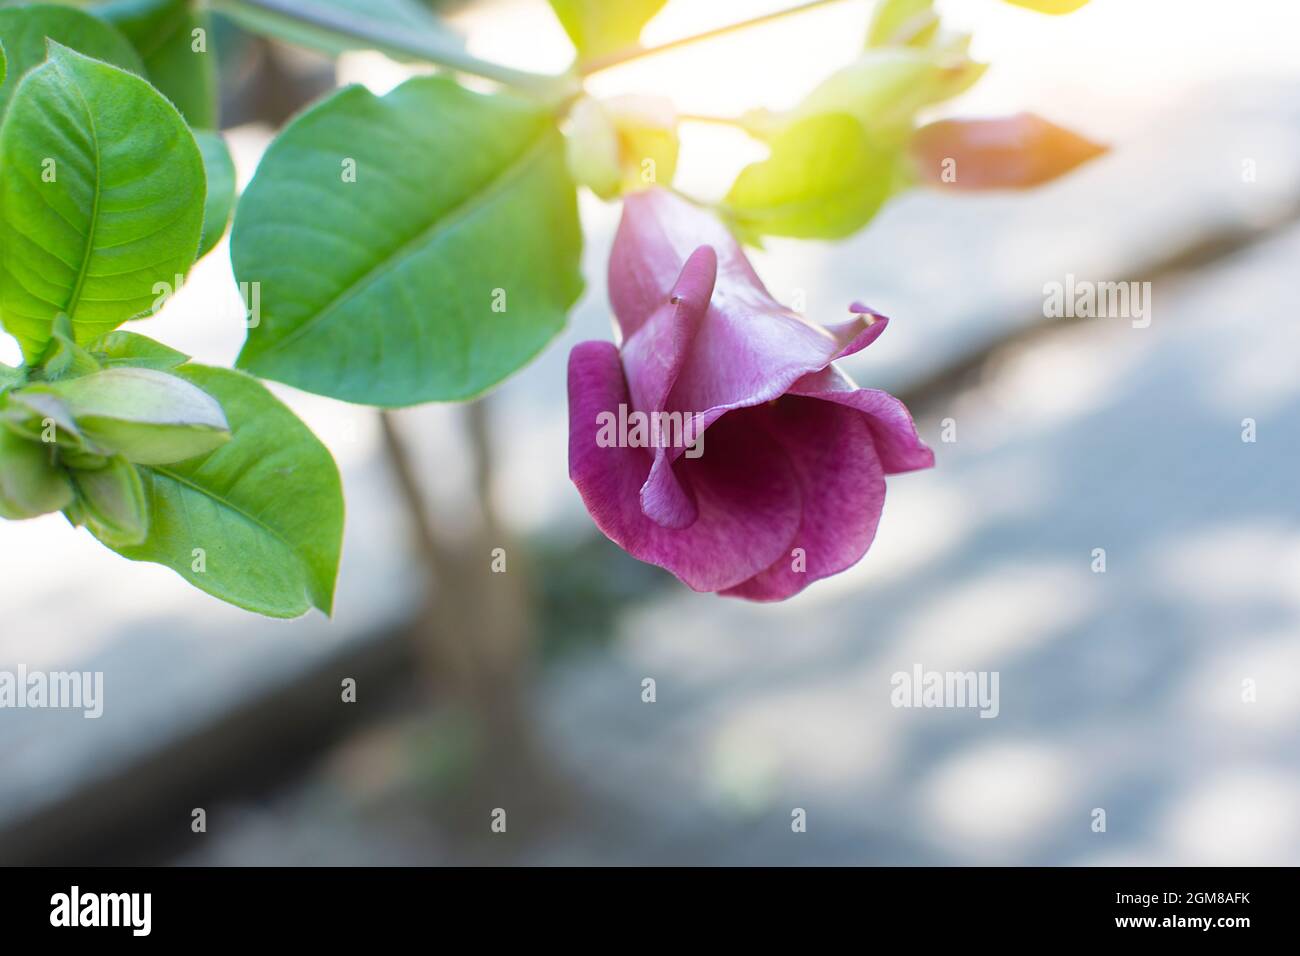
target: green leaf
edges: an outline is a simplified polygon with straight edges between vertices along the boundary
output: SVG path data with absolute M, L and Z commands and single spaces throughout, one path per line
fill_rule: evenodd
M 195 137 L 204 161 L 207 184 L 202 236 L 200 240 L 198 257 L 202 258 L 218 243 L 226 231 L 235 204 L 235 168 L 224 139 L 219 132 L 212 131 L 195 131 Z
M 801 119 L 772 141 L 770 158 L 743 168 L 724 201 L 724 210 L 747 239 L 756 234 L 810 238 L 840 238 L 854 233 L 873 217 L 891 192 L 895 154 L 876 147 L 855 118 L 839 112 Z
M 189 356 L 140 334 L 119 330 L 107 334 L 88 346 L 88 351 L 92 353 L 103 367 L 130 366 L 149 368 L 168 371 L 186 363 Z
M 229 430 L 219 402 L 177 375 L 146 368 L 118 367 L 49 384 L 30 386 L 21 394 L 46 393 L 58 399 L 71 415 L 81 433 L 97 450 L 125 455 L 131 461 L 143 464 L 160 464 L 179 461 L 206 453 L 229 440 Z
M 987 65 L 973 61 L 960 52 L 897 47 L 870 50 L 833 74 L 815 88 L 793 112 L 791 119 L 796 120 L 820 114 L 840 112 L 854 116 L 877 141 L 901 139 L 910 127 L 917 112 L 928 106 L 959 95 L 975 83 L 987 69 Z
M 0 517 L 11 519 L 23 519 L 61 510 L 73 501 L 73 490 L 65 472 L 52 462 L 53 447 L 21 436 L 0 424 Z
M 98 539 L 115 548 L 141 544 L 147 536 L 149 518 L 142 480 L 136 467 L 123 457 L 117 456 L 108 461 L 103 467 L 91 470 L 73 469 L 73 480 L 78 496 L 78 507 L 70 510 L 69 517 L 86 525 Z
M 868 29 L 867 47 L 908 46 L 926 46 L 935 36 L 939 27 L 939 19 L 933 8 L 933 0 L 880 0 L 874 10 Z
M 83 11 L 68 7 L 45 4 L 0 9 L 0 38 L 3 42 L 8 65 L 0 91 L 0 115 L 2 115 L 23 76 L 46 59 L 47 38 L 93 58 L 107 62 L 134 73 L 143 73 L 142 62 L 127 39 L 109 24 Z
M 71 325 L 65 314 L 60 313 L 56 318 L 52 332 L 52 336 L 37 366 L 33 370 L 33 377 L 40 381 L 53 381 L 89 374 L 98 370 L 99 365 L 92 355 L 73 341 Z
M 0 84 L 3 84 L 7 75 L 7 60 L 3 44 L 4 43 L 0 42 Z
M 88 342 L 155 305 L 154 283 L 186 273 L 194 260 L 202 225 L 205 186 L 202 159 L 193 137 L 173 107 L 143 79 L 52 42 L 48 61 L 28 73 L 16 90 L 0 132 L 0 301 L 0 318 L 32 362 L 45 350 L 56 315 L 68 314 L 77 343 Z
M 82 446 L 82 438 L 78 428 L 69 411 L 57 397 L 45 390 L 34 387 L 14 390 L 6 393 L 0 403 L 0 415 L 4 426 L 34 442 L 58 443 L 61 447 L 76 448 Z
M 574 185 L 566 170 L 564 142 L 545 110 L 515 98 L 474 94 L 441 77 L 419 77 L 379 99 L 359 86 L 341 90 L 296 119 L 271 145 L 238 205 L 231 237 L 232 262 L 239 282 L 260 283 L 261 309 L 236 364 L 256 375 L 349 401 L 390 407 L 473 397 L 524 365 L 562 328 L 567 310 L 581 292 L 581 240 Z
M 25 368 L 15 368 L 0 361 L 0 395 L 12 388 L 17 387 L 23 384 L 25 380 Z
M 207 46 L 211 31 L 210 18 L 205 9 L 194 0 L 114 0 L 96 9 L 97 14 L 115 25 L 137 50 L 144 65 L 145 75 L 172 102 L 191 125 L 200 128 L 216 128 L 218 124 L 218 93 L 216 73 L 216 52 Z
M 666 0 L 621 0 L 614 2 L 607 0 L 551 0 L 551 4 L 582 59 L 595 58 L 636 44 L 644 27 L 665 5 Z
M 233 431 L 232 441 L 206 456 L 177 464 L 141 468 L 150 518 L 149 535 L 141 545 L 114 549 L 129 559 L 155 562 L 170 567 L 195 586 L 231 604 L 273 617 L 296 617 L 314 606 L 330 613 L 342 539 L 344 505 L 339 476 L 331 455 L 302 422 L 254 379 L 231 370 L 189 365 L 177 371 L 195 386 L 219 399 Z

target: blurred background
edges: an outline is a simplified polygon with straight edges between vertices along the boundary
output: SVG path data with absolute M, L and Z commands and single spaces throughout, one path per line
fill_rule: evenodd
M 988 75 L 942 114 L 977 116 L 1029 110 L 1111 146 L 1110 154 L 1046 188 L 1017 194 L 905 194 L 854 238 L 837 244 L 773 240 L 753 261 L 775 296 L 831 323 L 858 297 L 894 319 L 882 340 L 845 364 L 857 381 L 904 397 L 938 460 L 934 470 L 892 478 L 877 541 L 860 565 L 774 607 L 697 594 L 624 554 L 596 532 L 567 476 L 566 357 L 574 342 L 612 336 L 603 273 L 619 207 L 582 195 L 588 287 L 560 340 L 480 404 L 403 410 L 387 422 L 408 451 L 439 542 L 420 542 L 376 412 L 276 387 L 333 450 L 343 472 L 349 511 L 336 615 L 276 623 L 243 613 L 191 589 L 166 568 L 125 562 L 58 516 L 0 526 L 0 669 L 103 671 L 103 718 L 52 710 L 0 711 L 0 862 L 243 864 L 1300 864 L 1300 350 L 1293 305 L 1300 225 L 1300 8 L 1273 0 L 1096 0 L 1071 17 L 1045 17 L 992 0 L 940 1 L 946 24 L 971 30 Z M 871 0 L 849 0 L 598 75 L 593 93 L 654 92 L 699 115 L 788 106 L 860 49 Z M 228 136 L 244 186 L 278 125 L 302 104 L 347 81 L 386 91 L 413 71 L 374 53 L 346 53 L 339 62 L 245 38 L 227 24 L 219 30 Z M 242 310 L 224 242 L 145 332 L 210 364 L 230 364 L 243 341 Z M 544 0 L 499 0 L 446 6 L 473 53 L 534 70 L 562 71 L 572 51 Z M 892 708 L 890 676 L 913 669 L 999 672 L 1000 713 Z M 1151 320 L 1044 318 L 1043 287 L 1070 274 L 1085 280 L 1151 282 Z M 677 183 L 689 193 L 715 197 L 763 149 L 732 128 L 686 125 Z M 653 44 L 786 5 L 779 0 L 671 0 L 643 37 Z M 494 547 L 506 548 L 508 573 L 489 572 Z M 807 832 L 791 832 L 793 809 L 806 810 Z M 206 810 L 207 832 L 192 832 L 193 809 Z M 356 680 L 356 703 L 339 700 L 346 678 Z M 506 833 L 490 829 L 496 809 L 507 811 Z

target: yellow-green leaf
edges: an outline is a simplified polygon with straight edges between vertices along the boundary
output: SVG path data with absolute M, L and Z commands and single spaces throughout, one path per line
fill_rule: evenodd
M 909 125 L 917 112 L 930 105 L 957 96 L 976 82 L 988 67 L 963 55 L 903 48 L 888 48 L 868 51 L 834 74 L 813 90 L 794 111 L 798 118 L 839 111 L 855 116 L 867 131 L 878 137 L 886 137 Z
M 551 0 L 551 4 L 582 59 L 595 58 L 637 43 L 642 29 L 662 8 L 668 0 Z
M 908 46 L 924 46 L 936 35 L 939 28 L 939 19 L 933 8 L 933 0 L 880 0 L 875 7 L 868 29 L 867 47 Z
M 808 238 L 840 238 L 851 234 L 870 221 L 891 192 L 894 173 L 894 152 L 877 147 L 857 120 L 846 113 L 826 113 L 799 120 L 774 138 L 768 159 L 751 165 L 741 172 L 724 201 L 724 211 L 747 239 L 756 234 Z

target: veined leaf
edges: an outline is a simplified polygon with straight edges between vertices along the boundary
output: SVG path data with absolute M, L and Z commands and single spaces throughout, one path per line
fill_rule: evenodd
M 218 131 L 199 130 L 194 133 L 203 159 L 207 184 L 203 226 L 198 255 L 200 259 L 217 244 L 225 233 L 234 207 L 236 186 L 234 165 L 224 139 Z
M 551 0 L 551 4 L 582 59 L 591 59 L 636 44 L 645 25 L 664 7 L 666 0 Z
M 839 238 L 852 234 L 868 222 L 889 195 L 893 186 L 894 153 L 876 147 L 855 118 L 844 113 L 827 113 L 798 121 L 775 138 L 768 159 L 743 168 L 724 201 L 724 210 L 746 238 L 752 241 L 755 234 L 812 238 Z
M 31 386 L 22 393 L 45 392 L 57 398 L 74 420 L 80 433 L 94 446 L 106 453 L 120 453 L 135 463 L 160 464 L 179 461 L 209 452 L 229 439 L 229 430 L 220 404 L 213 398 L 178 375 L 147 368 L 117 367 L 45 385 Z
M 242 608 L 275 617 L 295 617 L 315 606 L 329 614 L 331 610 L 343 529 L 343 500 L 338 472 L 330 454 L 301 421 L 254 379 L 235 371 L 188 364 L 176 372 L 219 401 L 232 428 L 233 440 L 205 456 L 176 464 L 141 468 L 150 519 L 148 536 L 140 545 L 114 548 L 126 558 L 165 564 L 201 590 Z
M 127 366 L 150 368 L 167 371 L 186 363 L 189 356 L 140 334 L 119 330 L 110 333 L 90 344 L 87 348 L 96 358 L 102 367 Z
M 203 6 L 193 0 L 113 0 L 95 10 L 97 14 L 115 25 L 137 50 L 149 79 L 176 107 L 191 125 L 200 128 L 216 128 L 218 124 L 218 106 L 215 50 L 208 46 L 211 30 L 210 18 Z
M 198 247 L 204 204 L 204 172 L 198 146 L 176 110 L 143 79 L 52 42 L 48 61 L 28 73 L 17 88 L 0 130 L 0 257 L 0 316 L 6 329 L 18 339 L 29 362 L 41 357 L 57 314 L 68 315 L 77 343 L 88 342 L 155 305 L 154 283 L 189 271 Z
M 37 5 L 0 9 L 0 40 L 4 45 L 7 64 L 3 81 L 0 85 L 0 116 L 4 111 L 18 84 L 28 71 L 46 60 L 48 38 L 71 49 L 138 74 L 143 73 L 142 62 L 127 39 L 109 24 L 79 9 L 49 4 Z
M 240 282 L 261 283 L 260 321 L 252 329 L 236 364 L 257 375 L 344 400 L 384 406 L 470 398 L 517 370 L 557 333 L 583 286 L 578 268 L 581 243 L 574 184 L 567 173 L 563 140 L 544 109 L 511 97 L 474 94 L 441 77 L 420 77 L 378 99 L 360 86 L 343 89 L 296 119 L 272 144 L 237 207 L 231 240 L 233 266 Z

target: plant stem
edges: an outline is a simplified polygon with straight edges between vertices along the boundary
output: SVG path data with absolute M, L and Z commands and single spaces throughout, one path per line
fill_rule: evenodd
M 331 53 L 338 53 L 352 47 L 352 40 L 362 41 L 361 45 L 400 59 L 430 62 L 457 72 L 478 76 L 539 97 L 562 99 L 580 90 L 580 81 L 570 74 L 550 75 L 524 71 L 481 59 L 468 53 L 449 31 L 405 29 L 338 7 L 316 3 L 312 0 L 212 0 L 212 8 L 229 16 L 251 30 Z
M 579 66 L 579 74 L 585 76 L 631 61 L 688 45 L 712 39 L 737 31 L 836 2 L 841 0 L 809 0 L 795 6 L 761 15 L 742 21 L 672 40 L 650 47 L 638 45 L 587 61 Z
M 478 674 L 471 648 L 453 627 L 445 627 L 439 612 L 447 600 L 448 579 L 453 572 L 456 559 L 438 538 L 431 510 L 418 477 L 418 469 L 392 412 L 380 409 L 379 416 L 382 433 L 384 454 L 398 489 L 413 536 L 416 554 L 422 569 L 424 603 L 412 633 L 416 653 L 427 684 L 449 686 L 461 693 L 471 694 Z
M 418 553 L 430 573 L 436 573 L 437 569 L 446 563 L 446 556 L 440 543 L 435 535 L 433 518 L 417 477 L 418 472 L 391 412 L 387 410 L 380 410 L 378 414 L 380 421 L 384 452 L 404 503 L 406 512 L 411 524 Z
M 677 119 L 682 122 L 688 122 L 704 124 L 727 126 L 744 130 L 745 126 L 740 118 L 714 115 L 689 113 L 677 113 Z

